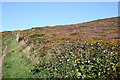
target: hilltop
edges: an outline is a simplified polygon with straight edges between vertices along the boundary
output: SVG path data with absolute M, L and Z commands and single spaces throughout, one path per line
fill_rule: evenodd
M 64 25 L 51 26 L 41 27 L 37 27 L 20 31 L 21 30 L 11 31 L 7 31 L 1 32 L 1 36 L 0 38 L 2 41 L 2 51 L 4 50 L 5 46 L 5 41 L 8 40 L 8 49 L 3 68 L 3 78 L 70 78 L 89 79 L 87 78 L 96 79 L 114 79 L 119 78 L 120 69 L 119 60 L 119 48 L 120 50 L 119 44 L 120 38 L 118 34 L 119 26 L 119 22 L 120 17 L 112 17 L 114 18 L 110 18 L 95 20 L 93 21 L 76 24 Z
M 61 25 L 50 27 L 51 26 L 43 27 L 38 27 L 26 30 L 24 30 L 20 32 L 20 36 L 19 40 L 20 42 L 23 38 L 23 40 L 27 40 L 31 38 L 31 36 L 33 37 L 35 33 L 38 36 L 34 38 L 38 38 L 37 37 L 42 40 L 42 38 L 45 38 L 46 41 L 49 41 L 49 43 L 53 41 L 54 42 L 50 44 L 56 43 L 55 42 L 55 40 L 58 39 L 66 42 L 67 40 L 71 41 L 72 40 L 74 42 L 80 41 L 82 45 L 83 40 L 85 43 L 85 41 L 92 42 L 90 41 L 94 42 L 96 41 L 93 41 L 94 37 L 96 39 L 94 40 L 109 39 L 110 41 L 110 38 L 114 38 L 118 37 L 118 21 L 119 17 L 113 17 L 115 18 L 110 18 L 97 20 L 83 23 L 79 24 L 65 25 Z M 91 38 L 92 40 L 90 40 Z

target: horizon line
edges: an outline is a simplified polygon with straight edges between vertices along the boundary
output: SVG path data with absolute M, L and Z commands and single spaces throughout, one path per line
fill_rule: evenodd
M 79 23 L 75 23 L 71 24 L 73 23 L 69 24 L 59 24 L 51 26 L 50 25 L 42 26 L 35 26 L 28 29 L 36 28 L 40 28 L 38 27 L 44 28 L 45 27 L 49 27 L 62 26 L 72 25 L 85 23 L 94 21 L 107 19 L 115 18 L 119 18 L 120 16 L 115 16 L 113 17 L 109 17 L 100 19 L 96 19 L 83 22 Z M 2 30 L 4 31 L 1 30 L 0 32 L 11 31 L 17 31 L 28 30 L 26 29 L 21 29 L 19 30 Z

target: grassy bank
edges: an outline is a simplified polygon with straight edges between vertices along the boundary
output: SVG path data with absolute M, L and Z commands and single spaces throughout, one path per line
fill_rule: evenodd
M 118 46 L 111 45 L 109 44 L 97 43 L 89 45 L 76 45 L 72 44 L 68 46 L 65 47 L 65 46 L 61 46 L 62 49 L 60 49 L 60 46 L 56 47 L 49 47 L 51 48 L 46 47 L 42 50 L 41 51 L 39 55 L 38 53 L 36 57 L 33 53 L 30 57 L 29 59 L 28 56 L 30 56 L 26 53 L 22 53 L 23 47 L 19 45 L 18 44 L 13 38 L 13 40 L 9 40 L 8 45 L 8 53 L 6 57 L 5 58 L 3 70 L 3 78 L 70 78 L 89 79 L 87 78 L 96 79 L 103 79 L 101 80 L 108 79 L 114 79 L 120 77 L 117 75 L 119 75 L 117 70 L 115 66 L 120 61 L 118 60 L 117 59 L 117 55 L 116 57 L 115 53 L 118 52 Z M 38 63 L 37 63 L 33 65 L 32 63 L 33 63 L 35 59 L 38 59 Z M 58 50 L 60 50 L 61 50 L 59 53 L 58 52 Z M 63 47 L 65 48 L 63 50 Z M 33 57 L 32 55 L 33 55 L 35 56 Z M 79 54 L 80 53 L 82 54 Z
M 26 58 L 27 54 L 22 53 L 23 47 L 17 43 L 17 42 L 14 38 L 13 40 L 9 40 L 8 43 L 8 52 L 4 60 L 3 71 L 3 78 L 24 78 L 29 76 L 29 71 L 31 68 L 30 61 Z

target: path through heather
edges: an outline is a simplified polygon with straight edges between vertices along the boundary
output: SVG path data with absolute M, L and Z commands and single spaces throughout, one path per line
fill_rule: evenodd
M 5 47 L 3 51 L 3 55 L 1 56 L 0 57 L 0 80 L 2 79 L 2 67 L 4 59 L 4 58 L 6 55 L 8 46 L 7 45 L 8 40 L 6 40 L 5 43 Z

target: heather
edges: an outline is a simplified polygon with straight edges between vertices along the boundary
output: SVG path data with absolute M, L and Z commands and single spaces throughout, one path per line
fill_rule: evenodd
M 76 79 L 74 78 L 83 79 L 99 79 L 103 80 L 108 79 L 118 79 L 120 74 L 120 64 L 119 60 L 120 52 L 119 50 L 120 48 L 119 44 L 120 38 L 118 34 L 118 26 L 117 22 L 118 18 L 117 17 L 115 18 L 111 18 L 93 21 L 79 24 L 63 25 L 54 26 L 38 27 L 21 31 L 2 32 L 2 36 L 3 41 L 2 45 L 4 50 L 4 42 L 6 39 L 10 39 L 8 43 L 8 48 L 7 55 L 5 58 L 4 67 L 3 78 L 56 78 L 63 78 Z

